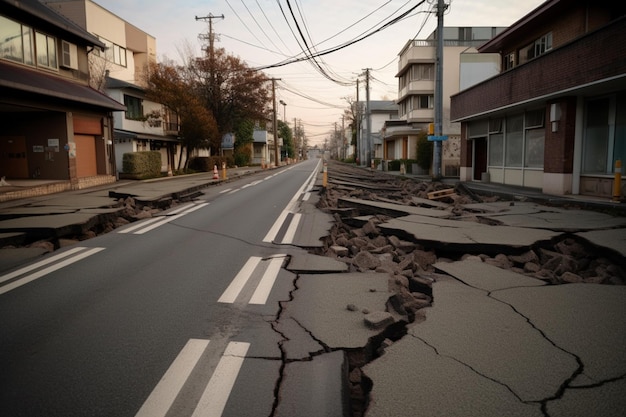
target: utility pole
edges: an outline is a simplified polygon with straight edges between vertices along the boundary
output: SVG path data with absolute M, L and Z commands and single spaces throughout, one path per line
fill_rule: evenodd
M 443 138 L 442 127 L 443 95 L 443 34 L 444 30 L 443 23 L 443 19 L 444 13 L 448 6 L 444 2 L 444 0 L 438 0 L 437 5 L 437 33 L 436 56 L 436 62 L 435 66 L 436 72 L 434 105 L 435 109 L 434 128 L 434 136 L 433 175 L 433 180 L 439 180 L 442 176 L 441 172 L 442 158 L 442 142 Z
M 361 125 L 361 116 L 362 118 L 361 105 L 359 99 L 359 80 L 357 77 L 356 84 L 356 98 L 355 119 L 356 139 L 356 147 L 355 154 L 358 159 L 358 163 L 361 167 L 363 164 L 362 142 Z
M 370 68 L 365 69 L 366 79 L 366 139 L 366 166 L 371 168 L 372 158 L 372 153 L 373 147 L 371 133 L 371 119 L 370 96 L 370 89 L 369 85 L 370 73 Z
M 275 166 L 279 168 L 278 138 L 277 123 L 277 115 L 276 98 L 275 89 L 276 81 L 281 79 L 271 78 L 272 84 L 272 91 L 273 113 L 273 126 L 274 142 L 274 146 Z
M 201 17 L 195 16 L 195 21 L 201 20 L 205 21 L 208 20 L 209 24 L 209 32 L 208 36 L 209 44 L 209 56 L 212 61 L 214 54 L 214 44 L 215 36 L 213 31 L 213 27 L 212 23 L 213 19 L 225 19 L 223 14 L 219 16 L 215 16 L 211 13 L 207 16 Z

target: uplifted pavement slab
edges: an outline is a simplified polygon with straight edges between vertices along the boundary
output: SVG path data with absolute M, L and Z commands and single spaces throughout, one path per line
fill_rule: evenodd
M 493 291 L 507 288 L 527 286 L 541 286 L 546 284 L 543 281 L 507 270 L 485 263 L 480 260 L 466 260 L 455 262 L 440 262 L 433 264 L 434 268 L 455 277 L 469 286 L 481 289 L 487 291 Z
M 317 341 L 324 346 L 331 349 L 352 348 L 361 348 L 367 345 L 369 338 L 380 333 L 380 330 L 371 329 L 366 326 L 364 320 L 364 312 L 372 312 L 384 309 L 388 298 L 393 295 L 388 289 L 388 274 L 382 273 L 344 273 L 342 274 L 300 275 L 296 283 L 297 290 L 293 291 L 293 300 L 284 304 L 280 320 L 293 319 Z M 348 310 L 350 304 L 356 307 Z M 291 339 L 291 335 L 285 334 L 287 338 Z
M 309 361 L 299 361 L 288 363 L 285 367 L 283 373 L 283 379 L 280 389 L 279 400 L 273 416 L 280 417 L 294 417 L 347 416 L 349 409 L 349 389 L 345 386 L 347 379 L 347 363 L 344 352 L 340 350 L 314 357 Z
M 370 395 L 370 401 L 365 417 L 426 416 L 465 417 L 544 417 L 538 404 L 522 402 L 504 385 L 492 379 L 453 357 L 438 352 L 437 348 L 412 335 L 408 335 L 386 349 L 384 355 L 363 367 L 363 373 L 372 380 L 373 386 Z
M 626 379 L 623 378 L 618 380 L 608 382 L 591 389 L 566 390 L 562 398 L 557 401 L 549 402 L 547 406 L 547 415 L 551 417 L 573 417 L 582 416 L 623 417 L 626 409 Z
M 487 291 L 474 288 L 452 278 L 443 277 L 433 285 L 433 307 L 424 310 L 427 320 L 409 328 L 408 333 L 435 349 L 439 355 L 451 358 L 466 366 L 481 376 L 504 386 L 523 402 L 538 401 L 553 397 L 564 383 L 580 370 L 576 356 L 560 347 L 545 337 L 544 333 L 511 305 L 489 296 Z M 524 287 L 511 290 L 524 292 L 530 289 L 543 289 L 543 287 Z
M 530 247 L 538 242 L 550 240 L 561 233 L 548 230 L 506 226 L 493 226 L 470 221 L 441 219 L 418 215 L 409 215 L 403 217 L 391 219 L 377 226 L 387 234 L 410 235 L 417 241 L 428 242 L 432 245 L 442 247 L 454 245 L 460 250 L 470 253 L 479 253 L 484 250 L 488 250 L 495 246 L 499 249 L 513 248 L 518 249 Z
M 346 272 L 349 266 L 345 263 L 326 256 L 315 255 L 306 253 L 298 253 L 293 255 L 292 255 L 286 269 L 295 273 L 333 273 Z
M 412 214 L 431 217 L 442 218 L 449 218 L 453 216 L 451 212 L 441 209 L 427 208 L 412 206 L 401 204 L 396 204 L 385 202 L 343 197 L 338 199 L 338 207 L 355 207 L 365 211 L 370 211 L 374 214 L 386 214 L 396 216 L 400 216 L 406 214 Z
M 511 306 L 521 315 L 526 318 L 553 343 L 565 352 L 575 355 L 581 362 L 580 367 L 567 384 L 567 390 L 576 388 L 593 386 L 615 379 L 626 379 L 626 286 L 619 286 L 577 283 L 561 285 L 508 290 L 492 293 L 492 297 Z
M 618 253 L 622 256 L 626 257 L 626 228 L 619 229 L 602 230 L 582 232 L 575 234 L 596 245 L 613 251 Z
M 575 209 L 545 208 L 539 211 L 522 213 L 513 211 L 508 212 L 506 211 L 494 214 L 485 214 L 478 216 L 499 220 L 503 225 L 530 228 L 539 228 L 557 231 L 573 232 L 589 230 L 608 229 L 619 227 L 626 227 L 626 217 L 618 217 L 603 213 L 594 211 Z

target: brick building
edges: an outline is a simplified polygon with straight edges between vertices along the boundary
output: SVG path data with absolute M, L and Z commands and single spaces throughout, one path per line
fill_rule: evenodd
M 464 181 L 480 180 L 540 189 L 549 194 L 584 194 L 610 197 L 612 193 L 615 161 L 626 161 L 626 4 L 603 0 L 548 0 L 500 34 L 478 48 L 479 53 L 499 54 L 501 61 L 501 73 L 451 96 L 451 120 L 461 123 L 461 162 L 460 179 Z

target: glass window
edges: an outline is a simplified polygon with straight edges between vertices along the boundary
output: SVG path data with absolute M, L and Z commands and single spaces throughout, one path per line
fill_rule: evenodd
M 24 63 L 30 65 L 34 65 L 34 42 L 33 31 L 30 27 L 22 26 L 22 35 L 24 55 Z
M 35 32 L 35 45 L 37 53 L 37 65 L 39 66 L 57 69 L 56 46 L 56 42 L 55 38 L 49 36 L 39 32 Z
M 489 135 L 489 166 L 503 166 L 503 145 L 504 137 L 501 133 L 499 134 L 493 134 Z
M 21 32 L 21 24 L 0 16 L 0 57 L 19 62 L 23 62 L 24 55 Z
M 124 95 L 124 103 L 127 108 L 125 115 L 126 119 L 135 120 L 141 120 L 143 117 L 143 111 L 142 106 L 141 99 L 132 96 Z
M 609 137 L 608 115 L 610 102 L 608 98 L 588 102 L 587 109 L 587 123 L 585 131 L 585 137 L 583 149 L 583 172 L 588 173 L 607 173 L 607 160 Z
M 434 64 L 414 64 L 411 68 L 411 80 L 434 80 Z
M 544 160 L 545 129 L 530 129 L 526 130 L 525 153 L 525 161 L 524 166 L 531 168 L 543 168 Z
M 523 140 L 523 115 L 507 118 L 506 123 L 505 165 L 511 167 L 522 167 L 523 147 L 524 147 Z
M 617 98 L 615 138 L 613 161 L 620 160 L 622 163 L 622 173 L 626 172 L 625 170 L 626 166 L 626 93 L 621 93 Z

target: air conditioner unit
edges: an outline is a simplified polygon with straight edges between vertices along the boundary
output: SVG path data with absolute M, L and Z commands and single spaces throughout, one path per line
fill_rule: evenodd
M 72 69 L 78 69 L 78 62 L 77 45 L 73 44 L 66 41 L 62 41 L 62 49 L 61 66 Z

